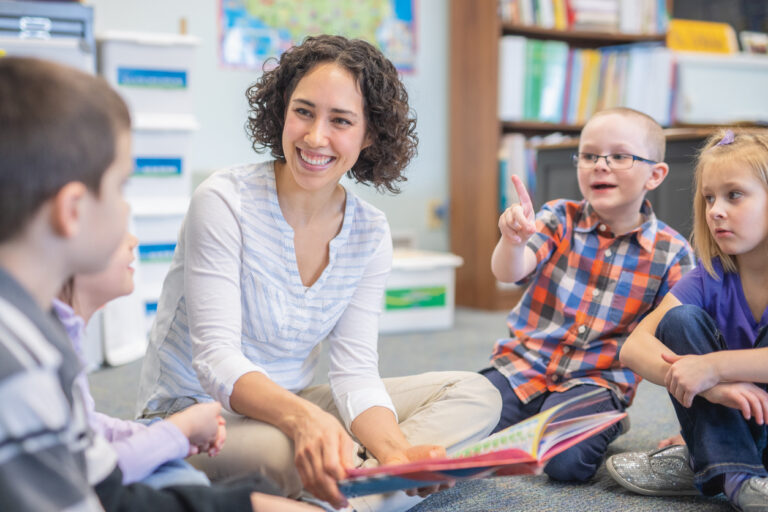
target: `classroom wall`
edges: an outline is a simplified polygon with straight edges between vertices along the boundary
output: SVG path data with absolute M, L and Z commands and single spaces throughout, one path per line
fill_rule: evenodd
M 129 9 L 121 0 L 86 0 L 94 9 L 95 34 L 110 30 L 122 30 L 146 32 L 178 32 L 181 18 L 185 18 L 189 34 L 202 40 L 196 55 L 194 93 L 196 116 L 202 127 L 194 136 L 189 160 L 194 182 L 198 183 L 213 170 L 234 164 L 265 160 L 269 156 L 254 154 L 244 130 L 247 108 L 244 92 L 257 76 L 257 72 L 221 68 L 218 61 L 218 0 L 131 0 Z M 382 195 L 369 188 L 345 182 L 358 194 L 384 211 L 389 219 L 394 234 L 405 233 L 414 236 L 419 249 L 448 250 L 447 225 L 434 228 L 428 227 L 428 204 L 435 202 L 447 204 L 448 193 L 447 154 L 448 114 L 447 109 L 447 38 L 448 4 L 442 0 L 416 0 L 416 17 L 418 25 L 418 59 L 415 73 L 404 76 L 412 106 L 418 117 L 419 153 L 407 171 L 408 181 L 401 186 L 403 191 L 399 196 Z

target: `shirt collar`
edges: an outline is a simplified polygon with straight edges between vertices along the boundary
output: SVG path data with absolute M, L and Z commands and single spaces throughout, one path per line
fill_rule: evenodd
M 648 252 L 652 252 L 658 228 L 658 222 L 649 200 L 645 199 L 641 207 L 641 213 L 644 218 L 643 223 L 625 235 L 633 235 L 640 246 Z M 589 233 L 595 231 L 603 223 L 601 219 L 590 204 L 585 199 L 581 203 L 581 212 L 575 226 L 575 231 L 583 233 Z
M 76 314 L 72 307 L 54 297 L 52 305 L 54 312 L 63 326 L 69 338 L 72 342 L 78 355 L 82 353 L 82 334 L 84 327 L 84 322 L 82 318 Z

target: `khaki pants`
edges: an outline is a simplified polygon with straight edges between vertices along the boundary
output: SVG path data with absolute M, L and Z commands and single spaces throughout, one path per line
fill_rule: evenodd
M 411 444 L 436 444 L 445 446 L 449 452 L 488 436 L 499 420 L 502 399 L 497 390 L 484 376 L 469 372 L 432 372 L 413 376 L 382 379 L 395 407 L 403 433 Z M 270 478 L 283 489 L 286 496 L 296 497 L 301 493 L 302 485 L 294 463 L 293 442 L 281 431 L 270 424 L 228 412 L 223 413 L 227 423 L 227 439 L 221 453 L 213 458 L 203 455 L 192 456 L 189 460 L 195 467 L 202 470 L 214 481 L 251 472 L 260 473 Z M 328 384 L 305 389 L 297 394 L 340 419 Z M 360 448 L 356 465 L 371 465 L 370 457 Z

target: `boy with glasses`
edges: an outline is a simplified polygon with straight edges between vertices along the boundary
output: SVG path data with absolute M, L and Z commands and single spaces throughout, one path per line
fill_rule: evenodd
M 519 303 L 508 315 L 510 337 L 496 341 L 490 367 L 481 371 L 499 390 L 504 401 L 501 418 L 495 432 L 557 404 L 600 386 L 606 398 L 578 414 L 626 408 L 632 401 L 639 378 L 620 363 L 618 355 L 623 342 L 642 317 L 651 310 L 693 264 L 692 250 L 684 237 L 656 218 L 645 193 L 661 185 L 669 170 L 664 162 L 665 138 L 661 127 L 651 117 L 629 108 L 613 108 L 595 113 L 583 128 L 574 161 L 583 201 L 557 200 L 546 203 L 535 216 L 531 199 L 518 177 L 512 177 L 520 201 L 503 212 L 498 222 L 501 236 L 492 256 L 491 268 L 498 281 L 530 284 Z M 603 460 L 609 443 L 628 428 L 628 423 L 617 424 L 554 457 L 544 470 L 553 480 L 586 481 L 592 477 Z

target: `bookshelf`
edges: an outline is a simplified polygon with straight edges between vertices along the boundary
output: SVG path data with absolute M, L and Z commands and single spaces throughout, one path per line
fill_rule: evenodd
M 575 47 L 592 48 L 607 45 L 664 40 L 662 35 L 631 35 L 616 33 L 566 31 L 502 23 L 499 18 L 496 0 L 451 0 L 450 11 L 449 132 L 450 184 L 450 237 L 451 251 L 464 259 L 464 265 L 456 270 L 456 305 L 492 310 L 510 309 L 522 295 L 521 289 L 499 288 L 490 270 L 491 256 L 499 235 L 497 225 L 499 214 L 497 160 L 501 136 L 505 133 L 522 133 L 526 135 L 540 135 L 558 131 L 577 135 L 582 126 L 540 122 L 501 122 L 498 117 L 499 38 L 504 35 L 520 35 L 534 39 L 547 39 L 564 41 Z

